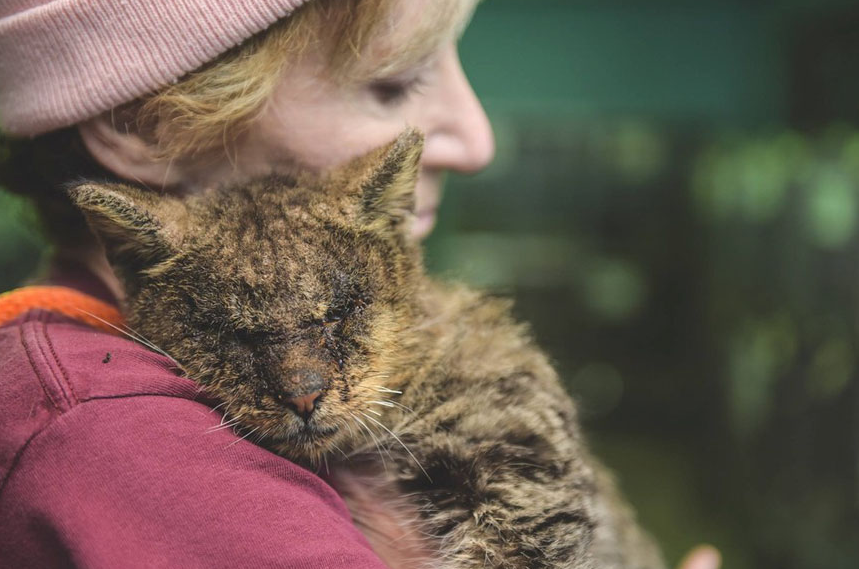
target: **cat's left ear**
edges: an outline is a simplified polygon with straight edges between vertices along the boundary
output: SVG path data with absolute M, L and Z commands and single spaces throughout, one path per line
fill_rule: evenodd
M 367 157 L 369 162 L 369 174 L 361 181 L 362 211 L 363 221 L 366 227 L 378 233 L 399 236 L 406 235 L 415 212 L 415 190 L 420 168 L 420 161 L 424 143 L 423 133 L 415 129 L 407 129 L 394 142 L 377 150 Z
M 90 227 L 103 245 L 111 265 L 121 273 L 139 274 L 147 269 L 168 259 L 175 254 L 178 239 L 175 220 L 180 219 L 186 208 L 180 200 L 122 184 L 104 184 L 88 182 L 68 188 L 68 195 L 85 216 Z

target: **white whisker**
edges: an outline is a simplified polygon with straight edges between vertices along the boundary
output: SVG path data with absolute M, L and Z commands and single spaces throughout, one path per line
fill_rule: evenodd
M 376 447 L 383 464 L 383 467 L 386 473 L 388 472 L 387 465 L 384 457 L 382 448 L 381 444 L 378 439 L 373 432 L 362 420 L 350 413 L 353 419 L 357 421 L 366 431 L 370 435 L 370 439 Z
M 383 424 L 375 419 L 359 411 L 363 415 L 368 419 L 372 421 L 389 433 L 404 449 L 408 453 L 418 466 L 430 482 L 432 482 L 431 478 L 422 465 L 411 451 L 396 434 Z
M 256 427 L 240 438 L 233 442 L 228 445 L 224 448 L 228 448 L 244 440 L 260 428 Z
M 235 427 L 238 423 L 238 419 L 234 419 L 226 423 L 220 424 L 220 425 L 208 428 L 205 432 L 205 434 L 210 434 L 222 430 L 224 430 Z
M 370 403 L 382 405 L 388 407 L 392 407 L 399 408 L 406 411 L 410 413 L 414 413 L 414 410 L 409 407 L 396 402 L 391 401 L 387 400 L 382 401 L 380 400 L 372 400 L 368 402 Z
M 339 446 L 332 442 L 333 443 L 330 443 L 335 449 L 341 453 L 346 460 L 349 460 L 349 457 Z
M 181 372 L 186 373 L 183 367 L 171 356 L 167 352 L 160 348 L 137 332 L 125 325 L 121 328 L 83 309 L 75 308 L 80 312 L 89 316 L 99 321 L 120 333 L 138 342 L 164 356 L 174 363 Z

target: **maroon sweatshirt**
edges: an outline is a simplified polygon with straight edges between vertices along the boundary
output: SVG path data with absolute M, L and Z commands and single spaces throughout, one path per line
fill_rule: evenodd
M 348 510 L 334 490 L 316 475 L 235 435 L 230 428 L 218 428 L 222 417 L 208 405 L 195 382 L 176 376 L 168 360 L 130 341 L 98 331 L 52 312 L 33 310 L 0 328 L 0 568 L 56 567 L 119 568 L 316 568 L 385 569 L 352 523 Z

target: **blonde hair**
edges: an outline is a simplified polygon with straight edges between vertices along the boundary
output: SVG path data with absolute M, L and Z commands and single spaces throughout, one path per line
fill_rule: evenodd
M 164 89 L 129 105 L 138 130 L 154 140 L 159 156 L 164 159 L 190 157 L 222 147 L 226 150 L 232 140 L 260 114 L 289 64 L 297 61 L 310 50 L 324 50 L 328 62 L 327 71 L 331 79 L 341 83 L 368 81 L 392 75 L 418 61 L 429 53 L 448 36 L 461 33 L 475 5 L 475 0 L 432 0 L 422 13 L 418 29 L 409 29 L 409 36 L 400 40 L 396 48 L 373 54 L 372 68 L 364 64 L 373 41 L 385 34 L 395 34 L 394 6 L 407 0 L 313 0 L 301 6 L 295 13 Z

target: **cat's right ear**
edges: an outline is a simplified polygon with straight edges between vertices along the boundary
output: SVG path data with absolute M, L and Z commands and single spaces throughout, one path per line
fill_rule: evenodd
M 171 229 L 166 227 L 158 213 L 165 208 L 165 199 L 173 209 L 184 209 L 183 203 L 174 198 L 167 198 L 129 186 L 118 184 L 102 184 L 87 182 L 68 188 L 68 194 L 72 201 L 83 213 L 91 229 L 103 244 L 109 261 L 115 269 L 138 273 L 175 255 L 177 237 Z
M 366 228 L 379 234 L 400 238 L 408 234 L 409 224 L 413 221 L 415 204 L 415 188 L 419 174 L 420 162 L 424 144 L 424 135 L 416 129 L 407 129 L 393 142 L 369 154 L 361 160 L 368 172 L 360 182 L 362 201 L 362 220 Z

